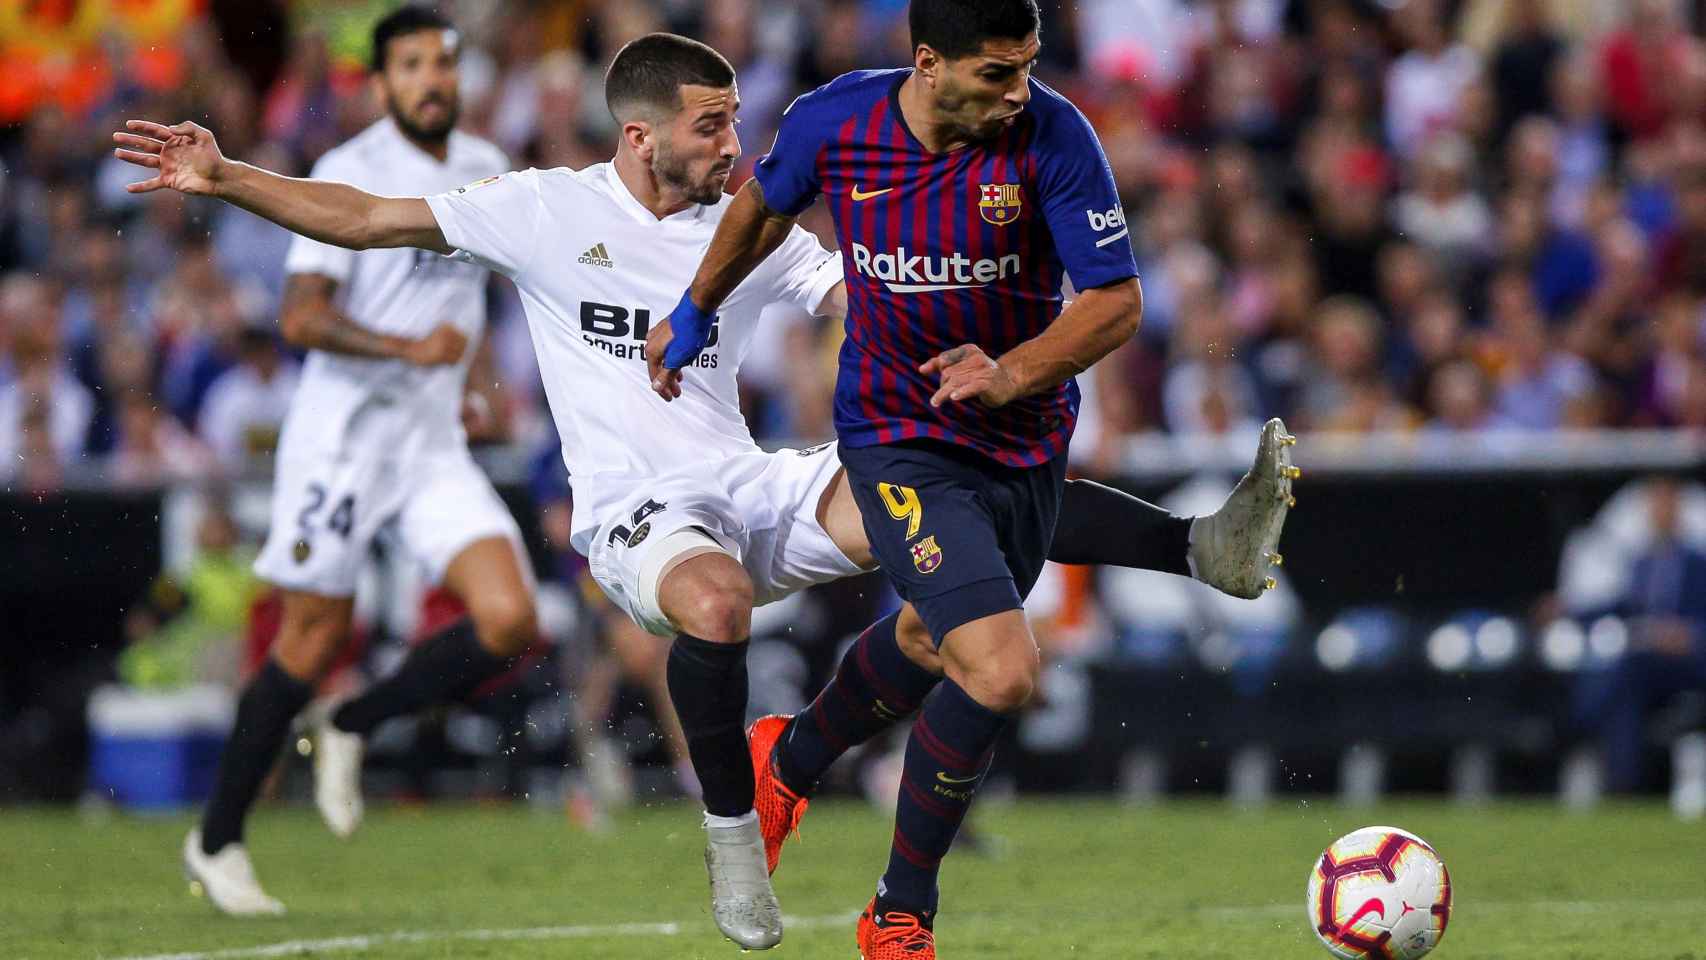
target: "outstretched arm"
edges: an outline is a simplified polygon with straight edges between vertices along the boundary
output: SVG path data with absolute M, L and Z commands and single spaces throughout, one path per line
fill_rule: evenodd
M 753 178 L 737 194 L 717 228 L 693 282 L 668 320 L 673 339 L 650 338 L 645 351 L 654 390 L 667 401 L 680 396 L 680 369 L 692 363 L 706 344 L 716 311 L 730 295 L 786 238 L 796 219 L 766 207 L 761 186 Z
M 187 194 L 213 196 L 268 219 L 291 231 L 325 243 L 357 250 L 380 247 L 416 247 L 447 255 L 452 251 L 426 202 L 420 198 L 381 198 L 342 183 L 289 178 L 223 157 L 211 132 L 189 121 L 169 127 L 148 121 L 132 120 L 126 123 L 127 132 L 114 132 L 117 158 L 158 171 L 155 177 L 126 186 L 132 194 L 170 188 Z

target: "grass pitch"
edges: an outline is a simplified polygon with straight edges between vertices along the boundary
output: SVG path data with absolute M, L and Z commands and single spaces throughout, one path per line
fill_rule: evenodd
M 938 949 L 944 958 L 1273 958 L 1326 959 L 1308 928 L 1302 904 L 1306 873 L 1324 845 L 1353 828 L 1376 823 L 1403 826 L 1433 842 L 1452 871 L 1457 905 L 1438 958 L 1706 960 L 1706 824 L 1678 824 L 1658 805 L 1615 806 L 1592 816 L 1567 816 L 1544 804 L 1463 809 L 1432 803 L 1401 803 L 1354 811 L 1316 802 L 1287 802 L 1259 813 L 1237 813 L 1214 801 L 1138 809 L 1101 801 L 1028 801 L 980 808 L 977 823 L 1001 851 L 994 859 L 955 854 L 946 861 Z M 658 805 L 625 812 L 610 836 L 588 836 L 556 816 L 518 808 L 380 809 L 350 843 L 333 840 L 309 810 L 262 808 L 252 821 L 249 840 L 262 880 L 292 911 L 278 920 L 231 920 L 186 893 L 177 854 L 190 819 L 87 818 L 61 811 L 0 811 L 0 957 L 239 959 L 247 957 L 382 958 L 737 958 L 708 919 L 698 815 L 686 805 Z M 854 958 L 852 915 L 864 905 L 887 858 L 889 821 L 857 804 L 814 805 L 775 880 L 785 911 L 795 919 L 775 958 Z

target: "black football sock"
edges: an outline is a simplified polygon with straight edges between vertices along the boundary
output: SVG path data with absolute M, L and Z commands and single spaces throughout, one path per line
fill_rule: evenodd
M 1098 564 L 1127 567 L 1191 576 L 1188 558 L 1192 518 L 1177 517 L 1164 509 L 1116 489 L 1086 480 L 1068 480 L 1065 485 L 1058 520 L 1047 559 L 1063 564 Z
M 510 669 L 521 658 L 496 656 L 480 644 L 472 620 L 464 618 L 428 638 L 413 650 L 396 672 L 373 686 L 360 696 L 340 706 L 332 718 L 333 726 L 342 731 L 367 736 L 385 720 L 393 717 L 410 715 L 435 704 L 463 700 L 488 681 Z
M 809 795 L 835 760 L 848 750 L 912 715 L 941 678 L 912 662 L 899 648 L 896 638 L 897 612 L 874 623 L 847 649 L 833 677 L 815 699 L 790 722 L 779 742 L 775 753 L 777 770 L 786 786 L 802 795 Z
M 713 643 L 683 634 L 673 642 L 667 660 L 667 681 L 670 697 L 687 741 L 690 758 L 701 787 L 705 811 L 713 816 L 739 817 L 753 810 L 754 773 L 744 728 L 748 694 L 747 641 L 727 644 Z
M 312 696 L 313 685 L 294 678 L 270 657 L 241 695 L 231 736 L 222 753 L 215 789 L 202 818 L 202 848 L 210 856 L 227 845 L 243 841 L 244 821 L 289 732 L 290 722 Z
M 928 925 L 937 909 L 937 879 L 941 861 L 948 852 L 990 764 L 995 745 L 1009 717 L 981 705 L 952 680 L 944 680 L 926 700 L 907 742 L 889 865 L 878 887 L 878 911 L 898 910 L 916 915 Z

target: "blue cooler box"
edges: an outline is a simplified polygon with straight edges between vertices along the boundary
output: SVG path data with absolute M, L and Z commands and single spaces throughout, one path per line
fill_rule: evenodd
M 124 808 L 145 811 L 169 811 L 200 804 L 212 790 L 220 754 L 234 719 L 234 697 L 230 691 L 213 685 L 200 685 L 172 692 L 137 691 L 119 687 L 103 687 L 92 695 L 88 708 L 91 743 L 90 790 Z

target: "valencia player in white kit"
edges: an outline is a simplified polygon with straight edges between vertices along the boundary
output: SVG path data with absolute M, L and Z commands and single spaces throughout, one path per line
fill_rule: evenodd
M 255 565 L 259 575 L 283 592 L 283 623 L 269 659 L 244 691 L 213 795 L 199 828 L 185 841 L 185 867 L 219 909 L 234 914 L 278 913 L 283 907 L 258 884 L 242 841 L 245 817 L 295 717 L 348 640 L 357 577 L 376 535 L 392 534 L 432 580 L 448 587 L 468 608 L 471 616 L 422 643 L 398 671 L 354 700 L 316 717 L 316 797 L 329 826 L 341 836 L 354 830 L 362 813 L 358 785 L 363 737 L 384 719 L 465 695 L 512 664 L 535 636 L 532 582 L 515 521 L 469 453 L 461 417 L 467 371 L 484 326 L 487 270 L 413 250 L 353 251 L 298 236 L 287 257 L 288 282 L 281 323 L 286 339 L 310 352 L 285 424 L 278 452 L 269 535 Z M 313 175 L 381 191 L 435 192 L 501 173 L 509 163 L 498 147 L 454 129 L 458 114 L 457 36 L 438 14 L 408 6 L 383 19 L 374 30 L 373 85 L 388 115 L 318 160 Z
M 414 247 L 489 267 L 511 278 L 520 292 L 576 497 L 573 539 L 602 588 L 636 622 L 671 641 L 668 684 L 704 793 L 713 920 L 737 944 L 760 949 L 779 943 L 782 930 L 754 800 L 754 770 L 744 729 L 750 608 L 797 589 L 871 568 L 870 545 L 833 445 L 766 454 L 755 445 L 739 411 L 735 378 L 761 307 L 779 300 L 836 317 L 846 311 L 841 260 L 798 227 L 726 300 L 707 349 L 674 380 L 672 405 L 653 393 L 646 348 L 686 284 L 730 202 L 723 190 L 740 148 L 734 122 L 739 99 L 732 68 L 717 52 L 688 38 L 656 33 L 624 46 L 608 70 L 605 96 L 623 136 L 613 161 L 580 170 L 527 170 L 425 197 L 390 198 L 338 183 L 284 178 L 222 157 L 211 133 L 196 125 L 132 121 L 116 136 L 119 157 L 158 172 L 130 190 L 170 189 L 218 197 L 322 242 L 356 249 Z M 1125 525 L 1116 548 L 1079 533 L 1056 559 L 1117 563 L 1195 575 L 1231 593 L 1257 595 L 1290 493 L 1274 430 L 1268 430 L 1256 466 L 1220 513 L 1181 519 L 1094 484 L 1070 484 L 1062 511 L 1077 530 Z M 904 611 L 889 643 L 928 646 L 928 634 L 916 616 Z

